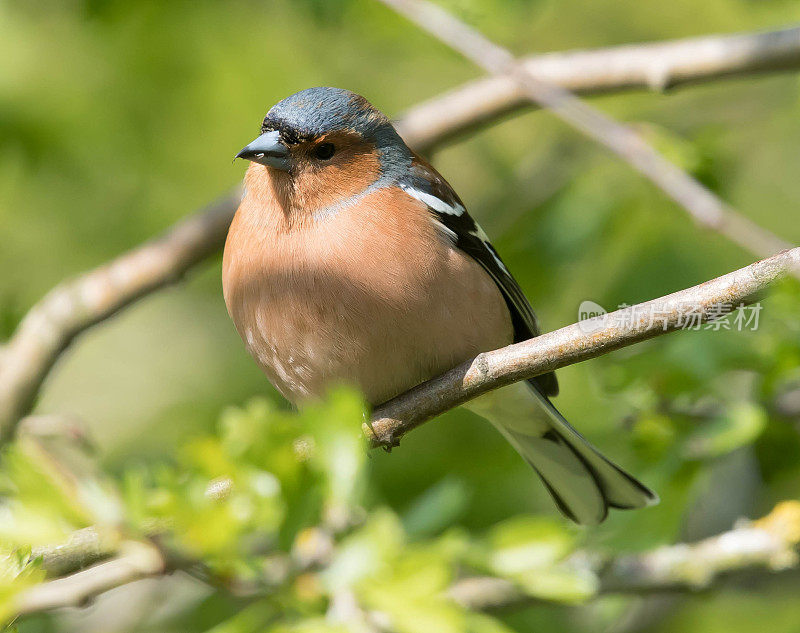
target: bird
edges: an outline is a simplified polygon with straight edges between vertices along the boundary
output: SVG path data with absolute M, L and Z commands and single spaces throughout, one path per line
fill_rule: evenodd
M 482 352 L 538 336 L 540 328 L 530 303 L 482 229 L 468 213 L 462 200 L 434 167 L 407 146 L 389 119 L 365 98 L 344 88 L 316 87 L 300 91 L 273 105 L 262 121 L 259 136 L 235 155 L 250 162 L 244 178 L 244 193 L 227 235 L 222 264 L 223 293 L 228 312 L 249 353 L 281 394 L 296 406 L 319 400 L 333 384 L 354 384 L 374 407 Z M 541 479 L 562 514 L 578 524 L 597 525 L 606 518 L 609 508 L 630 509 L 646 507 L 658 500 L 654 492 L 606 458 L 572 427 L 549 400 L 559 392 L 555 375 L 551 372 L 526 381 L 535 415 L 492 422 Z

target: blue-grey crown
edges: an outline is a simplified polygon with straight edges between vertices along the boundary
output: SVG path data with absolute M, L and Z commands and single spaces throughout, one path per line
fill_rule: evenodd
M 264 126 L 283 128 L 294 132 L 300 137 L 317 135 L 340 130 L 352 130 L 369 140 L 399 140 L 388 118 L 370 104 L 364 97 L 347 90 L 329 87 L 316 87 L 303 90 L 284 99 L 270 109 L 264 121 Z
M 261 131 L 279 130 L 283 141 L 290 144 L 308 138 L 336 131 L 348 130 L 355 132 L 376 145 L 381 165 L 381 174 L 374 185 L 382 186 L 397 182 L 408 173 L 412 160 L 412 154 L 385 115 L 371 105 L 367 99 L 351 91 L 329 87 L 317 87 L 300 91 L 286 98 L 271 108 L 264 120 Z

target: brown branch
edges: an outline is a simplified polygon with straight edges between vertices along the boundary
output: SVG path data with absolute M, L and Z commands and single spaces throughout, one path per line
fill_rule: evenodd
M 65 282 L 56 287 L 29 311 L 4 349 L 0 359 L 0 443 L 7 440 L 14 430 L 19 419 L 31 409 L 41 385 L 59 356 L 79 333 L 110 316 L 142 296 L 180 279 L 192 267 L 217 252 L 223 244 L 227 230 L 238 202 L 238 195 L 230 194 L 207 208 L 178 223 L 163 235 L 72 281 Z
M 686 210 L 700 225 L 718 232 L 760 258 L 793 246 L 735 211 L 703 185 L 655 151 L 638 133 L 585 103 L 564 88 L 544 80 L 530 71 L 523 62 L 516 60 L 510 52 L 494 43 L 438 6 L 426 0 L 380 0 L 491 74 L 511 78 L 528 99 L 551 111 L 569 124 L 608 148 L 646 177 Z
M 442 413 L 492 390 L 604 354 L 609 352 L 686 326 L 691 322 L 708 321 L 730 311 L 741 303 L 747 303 L 777 279 L 800 271 L 800 246 L 778 254 L 702 284 L 653 300 L 610 313 L 601 318 L 574 324 L 504 348 L 484 353 L 394 398 L 376 409 L 370 422 L 363 425 L 364 432 L 374 446 L 394 447 L 403 434 Z
M 27 589 L 17 600 L 16 609 L 18 616 L 70 606 L 83 606 L 95 596 L 109 590 L 144 578 L 162 575 L 167 567 L 162 555 L 153 545 L 133 541 L 124 543 L 118 556 L 66 577 L 45 582 Z
M 660 91 L 678 86 L 759 73 L 800 69 L 800 26 L 766 32 L 706 36 L 655 43 L 635 44 L 606 48 L 550 53 L 525 57 L 520 61 L 526 71 L 541 81 L 555 84 L 577 94 L 590 95 L 640 88 Z M 534 105 L 513 77 L 505 74 L 482 78 L 462 85 L 444 94 L 414 106 L 402 115 L 402 134 L 407 143 L 419 151 L 426 152 L 438 144 L 484 125 L 505 114 Z
M 73 532 L 65 542 L 46 547 L 34 547 L 31 552 L 30 559 L 40 559 L 41 568 L 45 570 L 48 576 L 55 577 L 63 576 L 88 566 L 113 555 L 119 547 L 119 540 L 102 533 L 92 526 Z
M 210 207 L 186 218 L 158 238 L 72 281 L 59 285 L 32 308 L 12 337 L 0 351 L 0 444 L 14 432 L 18 420 L 32 408 L 40 387 L 60 355 L 81 332 L 125 307 L 140 297 L 181 278 L 191 268 L 216 253 L 223 243 L 239 197 L 238 188 Z M 752 72 L 800 67 L 798 28 L 768 33 L 713 37 L 665 43 L 540 56 L 527 59 L 526 67 L 544 74 L 544 78 L 586 92 L 617 90 L 635 86 L 658 71 L 672 84 L 688 81 L 703 81 Z M 499 116 L 526 100 L 514 79 L 502 75 L 474 82 L 414 107 L 396 124 L 400 133 L 415 149 L 428 149 L 477 124 Z

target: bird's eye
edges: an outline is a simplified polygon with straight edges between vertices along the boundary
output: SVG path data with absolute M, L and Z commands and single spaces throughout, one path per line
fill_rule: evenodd
M 335 151 L 335 147 L 332 143 L 324 142 L 326 143 L 321 143 L 314 148 L 314 154 L 318 159 L 323 160 L 329 160 L 334 155 Z

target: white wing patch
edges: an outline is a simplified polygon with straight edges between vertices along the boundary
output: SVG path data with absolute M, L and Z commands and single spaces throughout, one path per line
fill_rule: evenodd
M 501 270 L 510 275 L 510 273 L 505 265 L 499 257 L 492 246 L 487 235 L 479 225 L 475 222 L 475 229 L 471 230 L 470 233 L 482 241 L 498 266 Z
M 522 341 L 537 335 L 540 331 L 535 315 L 521 288 L 502 261 L 485 233 L 470 215 L 448 183 L 429 165 L 416 156 L 410 172 L 396 183 L 408 195 L 421 202 L 427 207 L 435 227 L 443 236 L 453 242 L 456 248 L 465 253 L 481 266 L 496 284 L 502 293 L 511 315 L 514 327 L 514 341 Z M 558 391 L 554 375 L 550 373 L 533 379 L 532 384 L 544 394 L 555 395 Z
M 438 197 L 401 182 L 400 187 L 408 194 L 418 200 L 437 213 L 455 218 L 465 215 L 465 209 L 460 203 L 449 204 Z M 473 221 L 474 227 L 468 233 L 480 240 L 499 268 L 504 272 L 510 275 L 508 270 L 491 245 L 489 238 L 480 226 Z M 458 234 L 441 221 L 435 221 L 437 227 L 455 242 L 458 242 Z
M 405 184 L 400 184 L 402 189 L 411 196 L 422 202 L 435 211 L 446 215 L 461 216 L 465 212 L 465 208 L 460 204 L 451 205 L 446 203 L 439 198 L 435 196 Z

